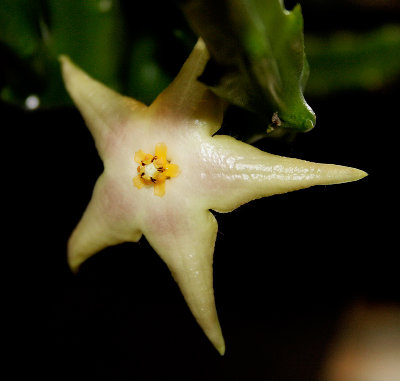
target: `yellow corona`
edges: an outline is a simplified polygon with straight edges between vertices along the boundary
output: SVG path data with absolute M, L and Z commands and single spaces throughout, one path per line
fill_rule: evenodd
M 140 150 L 135 153 L 134 159 L 139 165 L 137 168 L 138 175 L 133 178 L 133 183 L 139 190 L 144 186 L 154 186 L 154 195 L 161 197 L 165 195 L 165 184 L 166 180 L 175 177 L 179 174 L 179 166 L 175 164 L 171 164 L 169 160 L 167 160 L 167 146 L 163 143 L 158 143 L 155 148 L 155 155 L 147 154 Z

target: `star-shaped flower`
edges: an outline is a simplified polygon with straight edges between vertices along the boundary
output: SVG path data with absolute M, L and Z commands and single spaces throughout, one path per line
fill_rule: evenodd
M 93 136 L 100 156 L 104 164 L 104 171 L 96 183 L 91 200 L 68 244 L 68 261 L 74 272 L 89 257 L 106 247 L 128 241 L 137 242 L 143 234 L 154 249 L 168 266 L 195 318 L 209 339 L 221 354 L 226 350 L 218 319 L 214 299 L 212 269 L 214 245 L 218 228 L 215 216 L 209 211 L 228 212 L 254 199 L 322 184 L 333 184 L 357 180 L 367 175 L 362 171 L 342 166 L 315 163 L 268 154 L 228 136 L 215 135 L 222 123 L 224 103 L 197 80 L 209 57 L 204 43 L 199 40 L 175 80 L 155 100 L 149 107 L 133 99 L 120 95 L 88 76 L 65 56 L 60 57 L 65 84 L 69 93 L 82 114 Z

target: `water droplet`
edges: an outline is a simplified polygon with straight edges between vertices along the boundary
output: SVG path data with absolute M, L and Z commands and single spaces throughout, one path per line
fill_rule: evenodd
M 38 108 L 40 104 L 40 100 L 38 96 L 36 95 L 31 95 L 26 98 L 25 103 L 26 108 L 30 110 L 33 110 Z

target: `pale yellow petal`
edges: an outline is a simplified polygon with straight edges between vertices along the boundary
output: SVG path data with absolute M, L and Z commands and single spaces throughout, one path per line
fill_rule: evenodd
M 214 245 L 218 228 L 215 218 L 208 210 L 187 210 L 183 208 L 176 208 L 169 211 L 169 218 L 166 218 L 166 211 L 157 210 L 161 218 L 154 216 L 149 230 L 144 229 L 144 233 L 150 244 L 165 262 L 168 266 L 196 320 L 206 335 L 222 356 L 225 351 L 225 345 L 215 306 L 212 269 Z
M 166 144 L 162 143 L 157 143 L 155 149 L 155 156 L 164 160 L 166 160 L 167 152 L 167 148 Z
M 136 163 L 137 161 L 137 163 L 141 164 L 142 160 L 144 160 L 145 157 L 145 153 L 140 149 L 139 151 L 135 152 L 134 159 Z
M 141 189 L 144 185 L 143 181 L 138 177 L 140 176 L 135 176 L 133 179 L 133 183 L 136 188 Z
M 68 92 L 75 104 L 80 111 L 96 143 L 97 148 L 102 159 L 107 145 L 107 137 L 110 131 L 123 129 L 138 115 L 147 107 L 140 102 L 119 94 L 91 77 L 73 63 L 69 57 L 63 55 L 59 57 L 61 63 L 63 79 Z
M 179 166 L 176 164 L 168 164 L 165 172 L 165 176 L 170 177 L 174 177 L 178 176 L 178 175 L 180 171 Z
M 145 154 L 144 158 L 143 160 L 145 164 L 150 164 L 153 158 L 153 155 L 151 154 Z
M 163 123 L 164 127 L 173 129 L 184 128 L 185 132 L 190 128 L 197 129 L 201 128 L 206 130 L 209 134 L 213 134 L 221 127 L 224 111 L 226 107 L 226 102 L 219 98 L 202 83 L 198 81 L 198 77 L 201 75 L 208 60 L 209 56 L 206 46 L 202 39 L 199 39 L 185 63 L 176 77 L 173 81 L 156 99 L 149 107 L 149 112 L 153 117 L 158 118 L 162 121 L 168 120 L 168 123 Z
M 110 246 L 125 242 L 137 242 L 140 238 L 142 234 L 134 218 L 126 219 L 124 214 L 126 210 L 132 206 L 119 194 L 115 184 L 107 181 L 103 174 L 98 180 L 95 186 L 91 200 L 77 226 L 74 230 L 68 242 L 68 262 L 71 269 L 76 272 L 81 264 L 87 259 L 104 248 Z
M 225 136 L 216 136 L 209 139 L 208 143 L 204 144 L 203 155 L 200 161 L 204 166 L 203 175 L 200 182 L 205 190 L 203 196 L 208 200 L 206 204 L 208 208 L 221 212 L 228 212 L 243 204 L 255 199 L 288 192 L 310 187 L 316 185 L 331 185 L 359 180 L 367 175 L 363 170 L 338 165 L 317 163 L 270 154 L 262 151 L 250 145 L 238 141 L 231 137 Z
M 165 192 L 165 182 L 163 181 L 154 185 L 154 195 L 161 197 L 164 196 Z

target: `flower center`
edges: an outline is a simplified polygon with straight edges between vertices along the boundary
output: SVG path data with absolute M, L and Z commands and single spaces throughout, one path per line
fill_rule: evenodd
M 179 173 L 179 169 L 178 165 L 172 163 L 166 159 L 167 149 L 166 145 L 163 143 L 156 144 L 155 155 L 147 154 L 140 150 L 135 153 L 135 161 L 140 164 L 137 168 L 138 175 L 134 177 L 133 182 L 136 188 L 140 189 L 145 186 L 154 185 L 154 194 L 161 197 L 165 194 L 165 181 L 173 177 L 176 177 Z
M 144 174 L 149 177 L 152 178 L 154 178 L 154 176 L 158 171 L 154 164 L 155 163 L 150 163 L 152 164 L 145 165 L 144 168 Z

